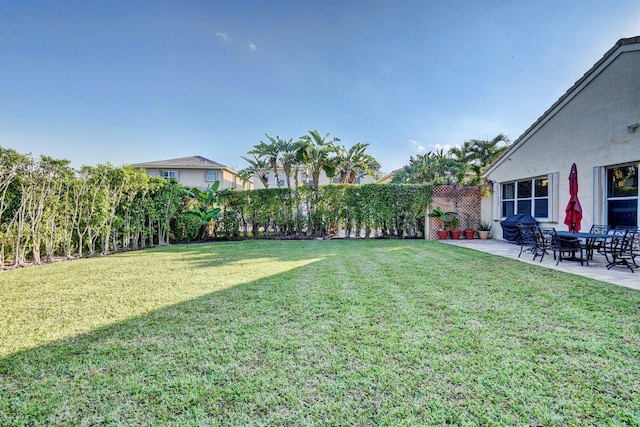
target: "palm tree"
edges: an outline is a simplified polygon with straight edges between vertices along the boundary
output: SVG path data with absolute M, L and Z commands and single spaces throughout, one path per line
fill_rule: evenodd
M 348 150 L 343 146 L 337 147 L 334 159 L 341 183 L 346 183 L 353 184 L 356 179 L 368 174 L 373 176 L 380 167 L 379 163 L 370 155 L 365 152 L 369 144 L 367 143 L 357 143 Z
M 449 184 L 454 184 L 460 182 L 466 170 L 465 164 L 453 158 L 442 150 L 438 150 L 434 152 L 429 152 L 423 155 L 411 156 L 409 165 L 405 166 L 402 171 L 398 174 L 398 178 L 393 180 L 394 183 L 430 183 L 434 185 Z
M 316 188 L 319 184 L 320 171 L 324 170 L 328 177 L 332 178 L 335 174 L 335 166 L 331 160 L 331 153 L 335 152 L 335 147 L 334 143 L 341 140 L 336 137 L 329 139 L 329 133 L 323 136 L 316 130 L 308 131 L 308 135 L 305 135 L 300 138 L 301 142 L 298 150 L 297 161 L 305 167 L 307 184 L 310 173 Z
M 279 161 L 281 165 L 286 178 L 287 188 L 291 188 L 291 177 L 293 174 L 295 181 L 295 186 L 297 186 L 297 152 L 300 146 L 300 141 L 293 141 L 293 139 L 289 139 L 288 141 L 281 140 L 280 145 Z
M 278 136 L 275 138 L 265 133 L 265 135 L 270 142 L 266 143 L 262 141 L 254 147 L 248 154 L 252 154 L 258 158 L 267 161 L 273 171 L 275 176 L 276 186 L 279 186 L 280 181 L 279 180 L 278 163 L 284 141 Z
M 509 138 L 503 134 L 499 134 L 491 140 L 472 140 L 464 143 L 470 143 L 469 151 L 470 155 L 468 162 L 471 170 L 473 171 L 474 175 L 472 182 L 478 185 L 481 181 L 481 176 L 485 169 L 493 163 L 508 149 L 510 142 Z M 500 146 L 501 142 L 505 145 Z
M 509 138 L 503 134 L 499 134 L 491 140 L 473 140 L 469 141 L 471 144 L 470 150 L 471 154 L 471 159 L 476 161 L 479 166 L 484 170 L 496 160 L 508 149 L 510 142 Z M 505 145 L 500 146 L 501 142 Z
M 246 184 L 252 179 L 255 173 L 254 168 L 250 167 L 246 167 L 238 172 L 238 176 L 243 184 L 243 187 L 246 188 Z
M 269 162 L 256 156 L 257 155 L 252 153 L 253 159 L 244 156 L 240 156 L 251 165 L 255 176 L 259 178 L 263 184 L 265 188 L 268 188 L 269 186 L 268 174 L 271 169 Z
M 458 147 L 458 146 L 449 149 L 448 154 L 450 157 L 462 163 L 469 164 L 473 159 L 473 154 L 472 150 L 473 144 L 471 141 L 465 141 L 463 145 Z

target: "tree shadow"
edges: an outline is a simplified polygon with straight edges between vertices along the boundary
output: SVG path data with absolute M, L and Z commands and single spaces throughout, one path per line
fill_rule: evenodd
M 0 359 L 0 425 L 52 424 L 153 424 L 178 423 L 209 424 L 232 416 L 238 424 L 256 423 L 268 413 L 280 422 L 302 421 L 295 414 L 296 406 L 320 400 L 329 412 L 336 399 L 329 392 L 339 371 L 347 372 L 360 357 L 353 352 L 360 342 L 338 342 L 335 331 L 352 329 L 354 320 L 344 309 L 354 301 L 351 293 L 332 294 L 325 289 L 345 287 L 330 272 L 337 268 L 346 268 L 336 258 L 347 260 L 351 254 L 368 243 L 332 241 L 249 244 L 234 243 L 241 251 L 225 252 L 226 244 L 178 245 L 134 253 L 126 253 L 88 262 L 93 275 L 108 272 L 123 281 L 132 280 L 123 274 L 129 259 L 148 258 L 164 270 L 171 261 L 188 276 L 196 274 L 200 281 L 230 281 L 234 284 L 198 296 L 73 336 L 12 353 Z M 375 251 L 385 258 L 387 252 L 406 247 L 406 242 L 375 242 Z M 240 280 L 243 275 L 250 277 L 266 264 L 276 273 Z M 366 322 L 372 333 L 380 333 L 376 322 Z M 346 354 L 336 349 L 341 346 L 350 347 Z M 356 383 L 348 392 L 358 394 Z M 283 268 L 273 270 L 274 263 Z
M 0 359 L 0 425 L 69 424 L 162 424 L 168 420 L 197 419 L 196 410 L 215 418 L 244 406 L 256 407 L 250 396 L 264 386 L 271 399 L 277 398 L 278 368 L 265 378 L 262 355 L 270 353 L 268 365 L 279 359 L 301 358 L 290 345 L 316 315 L 307 312 L 295 295 L 306 290 L 294 290 L 319 268 L 328 268 L 328 258 L 310 260 L 300 256 L 290 256 L 284 258 L 270 258 L 267 262 L 299 263 L 297 267 L 279 273 L 211 292 L 187 301 L 160 308 L 149 313 L 94 329 L 86 333 L 14 353 Z M 213 262 L 205 252 L 179 250 L 192 268 L 208 268 L 225 263 L 234 266 L 248 266 L 253 261 L 229 260 Z M 300 324 L 300 316 L 308 320 Z M 313 262 L 325 265 L 312 267 Z M 266 388 L 264 381 L 273 382 Z

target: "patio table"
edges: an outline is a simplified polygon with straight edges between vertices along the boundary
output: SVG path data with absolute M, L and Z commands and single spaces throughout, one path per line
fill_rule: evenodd
M 556 233 L 558 237 L 567 238 L 573 238 L 584 239 L 586 243 L 587 254 L 591 254 L 591 258 L 593 255 L 590 245 L 598 239 L 602 239 L 604 240 L 616 238 L 622 236 L 611 233 L 602 233 L 580 232 L 561 231 L 557 231 Z

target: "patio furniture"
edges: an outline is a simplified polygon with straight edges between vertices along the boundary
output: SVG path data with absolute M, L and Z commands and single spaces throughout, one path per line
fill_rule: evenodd
M 608 241 L 617 237 L 612 231 L 603 234 L 599 233 L 581 232 L 576 233 L 568 231 L 557 231 L 557 237 L 567 240 L 579 239 L 581 242 L 584 241 L 584 250 L 586 251 L 588 259 L 593 259 L 593 257 L 588 255 L 594 252 L 590 245 L 594 242 L 601 241 L 608 242 Z M 605 255 L 605 252 L 609 246 L 606 242 L 598 250 L 599 253 Z M 609 262 L 608 257 L 606 262 Z
M 594 252 L 600 250 L 606 243 L 606 239 L 602 238 L 586 238 L 586 245 L 588 249 L 588 255 L 589 259 L 593 259 Z M 589 233 L 594 234 L 608 234 L 610 227 L 607 225 L 599 224 L 595 224 L 591 226 Z
M 543 232 L 536 224 L 518 223 L 517 226 L 519 230 L 520 242 L 520 252 L 518 256 L 519 258 L 524 251 L 529 251 L 534 255 L 533 260 L 540 256 L 540 262 L 542 262 L 544 255 L 553 247 L 551 246 L 552 240 L 551 235 Z
M 607 270 L 619 265 L 626 265 L 633 273 L 635 268 L 640 267 L 636 262 L 636 258 L 640 258 L 640 232 L 636 231 L 627 231 L 623 238 L 617 240 L 615 246 L 610 253 L 612 260 L 607 266 Z
M 627 233 L 626 229 L 616 227 L 615 229 L 611 230 L 607 233 L 608 241 L 598 249 L 598 253 L 605 256 L 605 257 L 609 263 L 613 262 L 612 254 L 617 252 L 619 246 Z
M 588 248 L 586 244 L 582 242 L 580 238 L 576 236 L 559 235 L 555 230 L 553 230 L 552 247 L 554 254 L 554 259 L 556 259 L 556 266 L 563 260 L 572 261 L 580 261 L 582 267 L 586 261 L 587 266 L 588 264 Z

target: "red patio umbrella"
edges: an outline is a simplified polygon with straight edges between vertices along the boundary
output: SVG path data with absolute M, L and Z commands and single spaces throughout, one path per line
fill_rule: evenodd
M 569 176 L 569 187 L 570 197 L 569 202 L 566 208 L 566 214 L 564 222 L 569 228 L 569 231 L 575 232 L 579 232 L 581 227 L 580 224 L 582 217 L 582 209 L 577 195 L 578 193 L 578 181 L 577 168 L 575 163 L 573 163 Z

